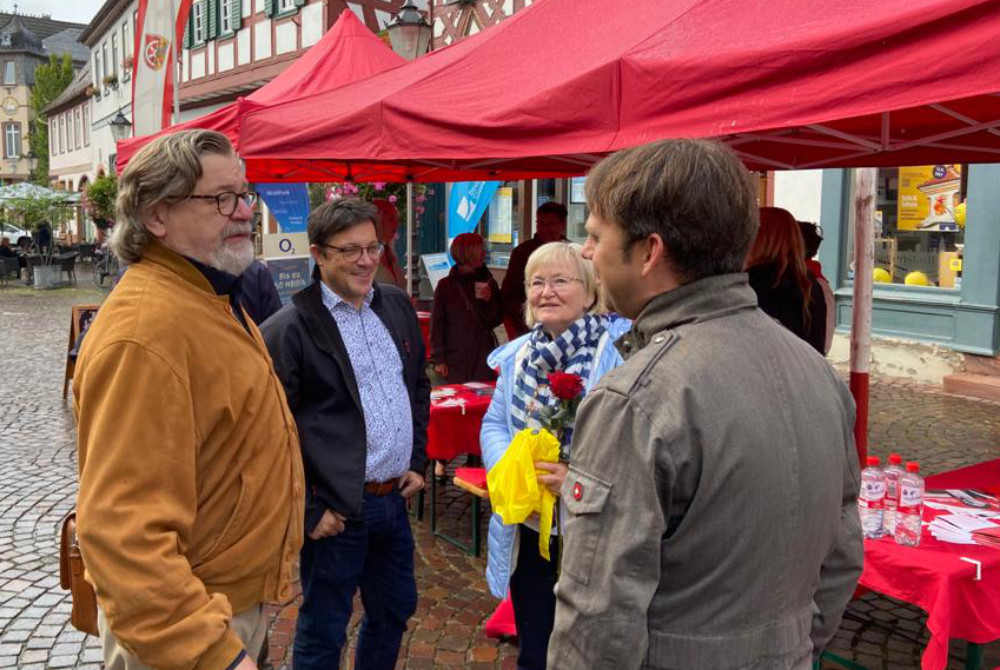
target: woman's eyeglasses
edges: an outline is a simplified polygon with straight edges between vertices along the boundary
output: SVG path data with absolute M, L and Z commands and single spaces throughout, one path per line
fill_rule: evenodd
M 525 284 L 527 290 L 531 293 L 542 293 L 546 285 L 550 286 L 556 293 L 563 293 L 567 291 L 574 282 L 583 282 L 580 278 L 558 276 L 550 279 L 535 278 Z

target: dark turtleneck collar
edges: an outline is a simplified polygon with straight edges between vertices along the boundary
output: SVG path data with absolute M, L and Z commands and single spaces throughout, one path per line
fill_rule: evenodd
M 201 272 L 211 285 L 216 294 L 220 296 L 227 296 L 234 314 L 245 328 L 249 331 L 241 305 L 243 279 L 242 276 L 237 276 L 202 263 L 190 257 L 183 257 Z

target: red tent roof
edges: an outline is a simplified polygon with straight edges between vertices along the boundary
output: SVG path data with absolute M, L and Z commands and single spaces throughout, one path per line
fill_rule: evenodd
M 119 173 L 135 153 L 155 137 L 180 130 L 199 128 L 216 130 L 227 135 L 236 148 L 240 149 L 239 123 L 242 116 L 250 111 L 309 95 L 320 94 L 363 79 L 405 63 L 404 59 L 396 54 L 349 11 L 343 11 L 335 24 L 320 40 L 274 79 L 251 94 L 202 117 L 171 126 L 154 135 L 125 140 L 118 143 L 117 169 Z
M 1000 155 L 1000 4 L 994 0 L 846 0 L 821 5 L 800 0 L 632 0 L 613 10 L 605 0 L 537 0 L 531 7 L 472 38 L 356 84 L 248 114 L 242 121 L 242 150 L 251 178 L 300 181 L 352 178 L 356 180 L 518 178 L 579 174 L 608 152 L 667 137 L 715 137 L 730 143 L 752 168 L 771 169 L 999 161 Z

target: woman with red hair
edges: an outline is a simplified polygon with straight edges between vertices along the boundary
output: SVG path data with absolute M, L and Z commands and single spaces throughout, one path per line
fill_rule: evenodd
M 759 307 L 765 312 L 812 346 L 822 355 L 825 349 L 826 305 L 820 285 L 806 268 L 804 242 L 798 223 L 792 214 L 786 210 L 774 207 L 761 207 L 760 212 L 760 228 L 745 263 L 750 285 L 757 294 Z
M 399 223 L 399 216 L 398 211 L 394 204 L 384 199 L 376 199 L 371 202 L 378 208 L 380 216 L 378 231 L 379 241 L 386 245 L 380 260 L 375 280 L 380 283 L 389 283 L 407 291 L 405 275 L 395 255 L 394 247 Z

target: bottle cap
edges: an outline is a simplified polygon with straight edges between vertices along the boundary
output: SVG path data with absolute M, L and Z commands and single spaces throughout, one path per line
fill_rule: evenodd
M 889 457 L 890 464 L 895 465 L 901 465 L 902 461 L 901 455 L 897 453 L 892 453 Z
M 877 466 L 881 463 L 879 457 L 875 456 L 867 456 L 867 464 L 869 467 L 873 466 Z
M 918 462 L 908 462 L 906 465 L 907 472 L 913 472 L 915 473 L 920 471 L 920 467 Z

